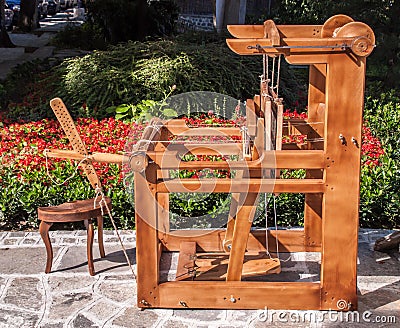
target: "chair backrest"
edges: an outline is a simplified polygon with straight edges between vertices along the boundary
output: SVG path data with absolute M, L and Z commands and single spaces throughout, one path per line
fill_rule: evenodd
M 50 105 L 57 118 L 60 123 L 74 150 L 75 151 L 82 155 L 89 155 L 88 151 L 79 134 L 77 130 L 73 120 L 67 108 L 63 102 L 60 98 L 55 98 L 50 101 Z M 90 183 L 94 189 L 101 188 L 101 183 L 93 165 L 90 160 L 80 163 Z

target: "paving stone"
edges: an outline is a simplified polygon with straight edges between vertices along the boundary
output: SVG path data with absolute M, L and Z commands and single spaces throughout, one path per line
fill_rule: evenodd
M 15 278 L 10 285 L 6 291 L 4 299 L 4 303 L 14 305 L 18 307 L 33 310 L 40 310 L 42 302 L 42 294 L 38 291 L 39 287 L 42 290 L 43 287 L 39 279 L 35 278 L 31 278 Z
M 210 309 L 198 311 L 198 310 L 186 310 L 175 309 L 173 312 L 174 317 L 176 317 L 179 319 L 189 319 L 199 321 L 212 321 L 223 320 L 225 319 L 227 314 L 226 310 L 220 310 Z
M 109 237 L 103 236 L 105 237 L 104 240 L 105 242 L 110 243 L 115 243 L 119 242 L 119 239 L 116 237 Z
M 19 248 L 1 249 L 0 247 L 0 268 L 2 274 L 35 274 L 44 272 L 47 257 L 45 248 L 37 247 L 33 248 L 23 247 Z M 53 253 L 57 255 L 58 247 L 53 247 Z
M 70 238 L 72 237 L 68 237 L 66 238 L 62 238 L 62 239 L 61 243 L 64 244 L 75 244 L 76 242 L 76 238 L 74 237 Z
M 65 277 L 49 276 L 48 283 L 52 293 L 59 293 L 81 289 L 88 288 L 92 285 L 95 280 L 95 277 L 87 276 L 81 276 L 77 277 L 71 276 Z
M 7 281 L 6 279 L 0 276 L 0 298 L 6 285 L 6 281 Z
M 136 283 L 132 281 L 120 281 L 117 283 L 112 283 L 108 281 L 105 281 L 100 284 L 99 290 L 102 295 L 116 302 L 120 302 L 121 303 L 125 302 L 129 300 L 136 300 L 135 296 L 136 294 Z
M 191 327 L 191 326 L 180 321 L 172 320 L 168 320 L 168 321 L 164 323 L 162 327 L 165 328 L 186 328 Z
M 37 315 L 29 312 L 4 309 L 0 308 L 0 327 L 9 328 L 29 328 L 36 327 L 36 324 L 39 319 Z
M 110 302 L 107 302 L 103 300 L 99 300 L 101 301 L 96 302 L 87 312 L 92 316 L 96 317 L 99 321 L 104 321 L 109 318 L 113 316 L 115 314 L 121 309 L 114 304 L 110 304 Z
M 145 328 L 150 327 L 156 323 L 159 319 L 159 315 L 152 310 L 146 310 L 142 311 L 136 307 L 128 307 L 122 315 L 113 320 L 112 324 L 124 327 Z
M 59 231 L 55 231 L 56 235 L 60 236 L 64 236 L 68 235 L 75 236 L 77 232 L 76 231 L 62 230 L 57 230 Z
M 4 245 L 15 245 L 20 244 L 18 243 L 22 241 L 22 238 L 6 238 L 3 242 Z
M 75 319 L 72 324 L 73 327 L 76 328 L 83 328 L 96 327 L 100 327 L 94 323 L 90 320 L 81 314 L 79 314 Z
M 24 236 L 28 233 L 21 231 L 17 231 L 15 232 L 9 232 L 9 237 L 26 237 Z
M 93 246 L 94 265 L 97 273 L 108 272 L 106 273 L 115 272 L 121 272 L 130 271 L 123 253 L 119 245 L 106 245 L 105 248 L 106 258 L 100 258 L 98 247 Z M 74 246 L 76 245 L 68 247 L 68 250 L 61 260 L 61 262 L 57 270 L 65 272 L 87 272 L 87 256 L 85 248 L 81 246 Z M 130 248 L 126 249 L 132 265 L 135 263 L 135 249 Z
M 125 280 L 134 282 L 134 276 L 133 278 L 132 273 L 128 273 L 130 274 L 116 275 L 109 275 L 104 278 L 105 281 L 115 282 L 116 281 L 125 281 Z
M 53 296 L 52 303 L 50 307 L 50 311 L 49 318 L 51 320 L 64 320 L 68 318 L 71 314 L 84 307 L 93 300 L 93 295 L 89 292 L 81 292 L 83 293 L 75 292 L 66 293 Z
M 42 328 L 63 328 L 63 323 L 46 323 L 46 324 L 39 326 Z
M 260 311 L 256 310 L 227 310 L 227 317 L 232 319 L 229 321 L 236 322 L 242 322 L 246 323 L 250 319 L 253 317 L 256 317 Z
M 23 240 L 22 244 L 25 245 L 33 245 L 37 243 L 38 241 L 38 239 L 27 238 Z

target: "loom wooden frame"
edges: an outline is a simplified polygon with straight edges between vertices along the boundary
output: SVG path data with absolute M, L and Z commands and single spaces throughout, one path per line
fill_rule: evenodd
M 144 308 L 192 308 L 259 309 L 269 308 L 284 309 L 357 310 L 357 251 L 361 134 L 366 56 L 370 53 L 361 54 L 352 48 L 360 36 L 374 43 L 372 37 L 361 30 L 349 33 L 342 37 L 325 37 L 335 24 L 345 26 L 348 17 L 340 14 L 334 23 L 311 26 L 276 26 L 269 21 L 262 26 L 232 26 L 228 29 L 237 39 L 227 40 L 228 46 L 237 53 L 245 55 L 283 54 L 288 64 L 309 65 L 308 122 L 324 122 L 301 127 L 309 138 L 323 138 L 323 142 L 314 144 L 308 149 L 265 151 L 246 163 L 236 163 L 236 168 L 247 166 L 250 172 L 264 167 L 306 169 L 308 178 L 301 180 L 277 179 L 272 186 L 269 179 L 249 177 L 238 181 L 227 179 L 216 181 L 214 188 L 210 183 L 187 179 L 166 179 L 162 171 L 166 169 L 194 169 L 203 167 L 199 162 L 178 162 L 176 154 L 188 152 L 202 154 L 232 154 L 242 150 L 238 145 L 177 145 L 175 150 L 167 150 L 168 137 L 185 131 L 193 135 L 203 133 L 204 129 L 188 128 L 176 119 L 163 124 L 161 132 L 153 136 L 153 144 L 145 151 L 149 161 L 142 172 L 135 172 L 137 290 L 138 306 Z M 248 186 L 250 199 L 259 192 L 286 192 L 306 194 L 304 230 L 279 231 L 279 252 L 322 252 L 320 282 L 258 282 L 240 281 L 243 257 L 232 258 L 227 281 L 178 281 L 160 282 L 160 259 L 163 251 L 179 252 L 183 242 L 196 242 L 198 252 L 224 252 L 222 244 L 227 229 L 182 232 L 169 230 L 169 192 L 205 192 L 211 189 L 215 192 L 240 192 L 244 182 Z M 265 251 L 265 231 L 251 231 L 246 235 L 237 237 L 235 246 L 240 254 L 249 251 Z M 251 228 L 244 218 L 251 212 L 252 202 L 245 202 L 238 213 L 237 224 L 247 232 Z M 261 100 L 259 96 L 253 100 L 253 110 L 260 119 Z M 270 231 L 268 242 L 271 251 L 275 248 L 276 231 Z M 215 130 L 232 135 L 240 133 L 236 128 L 220 128 Z M 213 168 L 225 169 L 227 164 L 223 162 L 214 162 Z M 248 47 L 255 44 L 269 47 L 254 49 Z M 268 160 L 272 152 L 277 160 L 273 163 Z M 341 50 L 333 46 L 344 45 Z

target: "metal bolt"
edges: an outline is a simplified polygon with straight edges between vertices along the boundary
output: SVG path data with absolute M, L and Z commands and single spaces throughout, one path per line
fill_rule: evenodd
M 358 148 L 359 146 L 357 141 L 355 137 L 352 137 L 351 140 L 354 145 Z
M 233 297 L 233 295 L 231 295 L 230 300 L 232 303 L 236 303 L 236 299 L 237 298 Z
M 140 303 L 146 306 L 150 306 L 150 303 L 149 303 L 145 300 L 144 299 L 140 301 Z
M 341 133 L 339 136 L 339 140 L 343 143 L 341 144 L 345 144 L 345 138 Z

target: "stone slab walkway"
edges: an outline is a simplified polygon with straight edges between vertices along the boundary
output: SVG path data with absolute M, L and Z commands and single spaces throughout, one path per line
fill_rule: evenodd
M 352 313 L 352 317 L 340 317 L 340 313 L 329 314 L 325 312 L 311 311 L 201 310 L 182 310 L 160 309 L 140 311 L 136 306 L 136 283 L 125 261 L 114 231 L 105 231 L 106 258 L 100 259 L 95 243 L 94 249 L 96 276 L 92 277 L 88 275 L 85 255 L 86 239 L 86 231 L 52 231 L 51 236 L 55 254 L 52 274 L 43 274 L 46 256 L 44 246 L 37 232 L 0 232 L 0 327 L 43 327 L 47 328 L 72 327 L 251 327 L 398 327 L 400 322 L 400 256 L 397 251 L 387 254 L 372 251 L 373 242 L 378 238 L 390 232 L 380 230 L 361 230 L 359 236 L 358 286 L 359 290 L 359 312 Z M 311 281 L 319 276 L 312 273 L 318 263 L 319 253 L 295 253 L 283 268 L 283 273 L 291 275 L 294 280 Z M 121 231 L 122 237 L 132 262 L 135 263 L 135 231 Z M 161 269 L 167 276 L 174 275 L 173 268 L 161 263 Z

